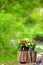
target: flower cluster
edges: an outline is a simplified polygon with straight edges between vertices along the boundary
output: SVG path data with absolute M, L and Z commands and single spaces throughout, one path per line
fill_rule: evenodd
M 21 47 L 25 45 L 25 41 L 23 40 L 18 40 L 18 46 L 20 46 Z
M 21 47 L 23 46 L 28 47 L 33 47 L 34 46 L 35 47 L 34 41 L 35 43 L 35 41 L 28 38 L 26 38 L 24 39 L 18 40 L 18 46 Z

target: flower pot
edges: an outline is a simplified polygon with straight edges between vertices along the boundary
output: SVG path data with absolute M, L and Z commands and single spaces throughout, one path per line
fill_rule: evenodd
M 28 51 L 29 49 L 29 47 L 24 47 L 24 51 Z
M 21 46 L 23 47 L 19 47 L 18 50 L 21 51 L 28 51 L 29 49 L 29 47 Z
M 21 47 L 18 48 L 19 51 L 23 51 L 23 48 Z
M 34 47 L 29 49 L 31 50 L 29 51 L 34 51 Z
M 31 52 L 32 56 L 32 63 L 35 63 L 36 62 L 37 52 L 35 51 L 33 51 Z
M 18 55 L 18 59 L 19 63 L 23 63 L 23 64 L 27 62 L 27 51 L 25 51 L 21 48 L 19 48 Z M 24 51 L 21 51 L 22 50 Z

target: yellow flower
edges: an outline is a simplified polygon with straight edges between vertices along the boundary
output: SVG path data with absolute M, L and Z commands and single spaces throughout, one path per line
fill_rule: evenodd
M 28 41 L 29 41 L 29 38 L 26 38 L 23 40 Z

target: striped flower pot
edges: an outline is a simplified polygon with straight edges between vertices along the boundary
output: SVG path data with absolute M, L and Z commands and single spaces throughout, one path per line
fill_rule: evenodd
M 32 56 L 32 61 L 33 63 L 36 62 L 37 52 L 35 51 L 33 51 L 31 52 Z
M 24 47 L 19 47 L 18 50 L 19 50 L 18 55 L 18 59 L 20 63 L 27 63 L 27 51 L 30 49 L 28 47 L 22 46 Z
M 34 47 L 29 49 L 31 50 L 29 51 L 34 51 Z
M 21 46 L 23 47 L 19 47 L 18 50 L 21 51 L 28 51 L 29 49 L 29 47 Z

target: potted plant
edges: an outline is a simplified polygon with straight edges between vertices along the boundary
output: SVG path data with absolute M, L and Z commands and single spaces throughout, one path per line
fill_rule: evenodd
M 19 51 L 23 51 L 24 49 L 25 41 L 23 40 L 19 40 L 18 47 Z
M 28 52 L 30 44 L 28 37 L 26 40 L 25 38 L 25 46 L 27 49 Z
M 30 51 L 34 51 L 35 49 L 35 41 L 34 40 L 30 40 Z
M 28 40 L 24 39 L 22 41 L 22 39 L 18 41 L 18 45 L 19 51 L 24 51 L 22 50 L 26 51 L 29 50 L 29 44 L 30 44 Z

